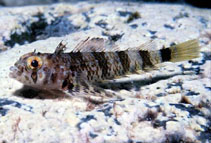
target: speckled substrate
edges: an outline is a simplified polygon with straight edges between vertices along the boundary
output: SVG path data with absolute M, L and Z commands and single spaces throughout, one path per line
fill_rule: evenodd
M 156 4 L 131 3 L 127 2 L 111 2 L 93 3 L 81 2 L 73 4 L 60 4 L 41 6 L 15 7 L 13 8 L 0 8 L 0 47 L 1 51 L 0 56 L 0 143 L 84 143 L 88 142 L 97 143 L 109 142 L 110 143 L 137 143 L 143 142 L 147 143 L 180 142 L 211 142 L 211 57 L 210 53 L 211 37 L 211 10 L 201 9 L 180 5 Z M 23 88 L 22 84 L 8 77 L 9 69 L 20 56 L 35 49 L 41 52 L 53 52 L 58 43 L 62 40 L 68 41 L 68 52 L 80 41 L 89 37 L 104 37 L 112 40 L 123 49 L 129 47 L 137 46 L 152 39 L 156 41 L 158 50 L 163 45 L 168 46 L 173 43 L 177 43 L 195 38 L 199 38 L 202 53 L 200 58 L 189 61 L 177 63 L 163 63 L 158 69 L 138 75 L 130 75 L 126 78 L 120 79 L 111 84 L 114 89 L 118 83 L 123 89 L 115 91 L 123 96 L 124 100 L 118 101 L 111 101 L 107 103 L 96 105 L 79 98 L 66 99 L 62 98 L 51 98 L 37 99 L 35 95 L 40 94 L 32 89 Z M 132 83 L 123 83 L 129 79 L 133 79 Z

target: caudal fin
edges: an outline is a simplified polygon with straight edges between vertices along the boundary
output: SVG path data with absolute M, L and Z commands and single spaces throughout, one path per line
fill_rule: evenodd
M 199 57 L 200 49 L 198 42 L 198 40 L 194 39 L 195 40 L 190 40 L 182 43 L 180 44 L 175 45 L 168 48 L 162 49 L 160 50 L 162 58 L 163 63 L 164 61 L 177 62 L 181 61 L 190 60 L 196 58 L 198 58 Z

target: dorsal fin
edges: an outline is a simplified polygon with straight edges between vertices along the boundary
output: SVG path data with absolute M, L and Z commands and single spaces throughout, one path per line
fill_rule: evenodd
M 80 42 L 72 51 L 73 52 L 99 52 L 114 51 L 118 51 L 119 49 L 115 44 L 110 41 L 106 40 L 102 38 L 92 38 L 88 37 L 88 38 Z
M 67 43 L 64 43 L 63 39 L 58 45 L 56 48 L 55 52 L 53 53 L 57 55 L 63 53 L 65 53 L 63 52 L 67 49 L 66 48 Z
M 132 51 L 137 51 L 135 50 L 140 51 L 154 51 L 158 49 L 156 49 L 157 47 L 155 41 L 151 40 L 145 43 L 140 45 L 141 46 L 135 47 L 130 47 L 125 50 Z

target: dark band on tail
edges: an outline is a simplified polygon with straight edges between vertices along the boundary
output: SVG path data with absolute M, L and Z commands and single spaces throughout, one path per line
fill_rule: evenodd
M 160 52 L 162 58 L 162 62 L 169 61 L 171 60 L 171 50 L 168 48 L 164 49 L 161 49 Z
M 174 62 L 178 62 L 188 60 L 195 59 L 193 58 L 197 58 L 199 57 L 200 49 L 198 42 L 198 40 L 196 39 L 192 40 L 191 40 L 175 45 L 174 45 L 168 48 L 162 49 L 161 48 L 160 52 L 162 59 L 163 62 L 167 61 Z

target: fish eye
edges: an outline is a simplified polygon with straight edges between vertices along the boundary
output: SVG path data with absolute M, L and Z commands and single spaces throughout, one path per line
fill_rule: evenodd
M 39 64 L 37 60 L 33 60 L 31 63 L 31 67 L 32 65 L 35 69 L 36 68 L 40 65 Z
M 32 56 L 28 58 L 27 61 L 27 67 L 32 70 L 37 70 L 41 68 L 42 64 L 42 59 L 40 57 L 36 56 Z

